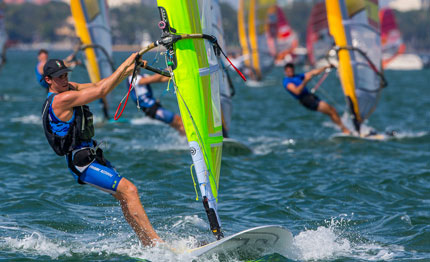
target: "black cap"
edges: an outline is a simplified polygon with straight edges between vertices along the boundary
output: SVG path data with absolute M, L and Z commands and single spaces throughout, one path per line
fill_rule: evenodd
M 65 66 L 64 62 L 62 60 L 58 59 L 51 59 L 47 61 L 43 68 L 44 76 L 58 77 L 65 73 L 70 72 L 71 70 Z

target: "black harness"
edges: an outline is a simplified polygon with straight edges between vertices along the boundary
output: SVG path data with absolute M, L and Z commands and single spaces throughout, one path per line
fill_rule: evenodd
M 71 171 L 78 176 L 78 184 L 85 184 L 80 178 L 82 172 L 77 168 L 82 167 L 86 168 L 95 160 L 102 165 L 107 166 L 107 162 L 104 157 L 102 149 L 97 147 L 95 149 L 92 147 L 86 147 L 77 150 L 73 152 L 70 152 L 66 155 L 67 159 L 68 166 Z M 95 147 L 97 142 L 93 140 Z
M 151 118 L 155 119 L 156 114 L 158 109 L 163 106 L 157 101 L 153 104 L 153 105 L 147 108 L 142 108 L 142 110 L 145 114 Z

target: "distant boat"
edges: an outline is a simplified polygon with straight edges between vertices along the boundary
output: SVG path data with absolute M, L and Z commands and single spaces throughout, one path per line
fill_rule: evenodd
M 288 62 L 293 62 L 296 60 L 295 51 L 299 44 L 297 35 L 290 26 L 281 8 L 278 5 L 271 7 L 268 11 L 266 27 L 267 39 L 269 47 L 269 51 L 275 59 L 275 65 L 283 65 Z
M 380 10 L 379 15 L 381 23 L 381 37 L 383 57 L 383 69 L 406 70 L 418 70 L 423 68 L 423 63 L 421 59 L 418 55 L 412 54 L 405 54 L 406 47 L 403 41 L 400 30 L 399 30 L 396 22 L 395 15 L 393 10 L 389 8 L 384 8 Z
M 378 0 L 367 1 L 347 0 L 326 0 L 326 6 L 329 30 L 335 41 L 336 46 L 333 48 L 337 52 L 339 64 L 338 68 L 338 72 L 346 101 L 348 111 L 352 117 L 353 124 L 356 132 L 360 134 L 360 129 L 361 125 L 372 113 L 376 107 L 382 88 L 387 84 L 382 73 L 382 52 L 379 26 L 378 7 Z

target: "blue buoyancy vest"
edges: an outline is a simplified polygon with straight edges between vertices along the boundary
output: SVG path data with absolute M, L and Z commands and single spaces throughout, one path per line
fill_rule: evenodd
M 52 102 L 56 94 L 50 92 L 42 108 L 42 119 L 45 135 L 50 145 L 57 155 L 63 156 L 72 151 L 83 146 L 92 146 L 92 138 L 94 135 L 93 115 L 90 111 L 87 105 L 79 106 L 73 108 L 74 112 L 71 120 L 64 122 L 58 119 L 55 115 L 52 109 Z

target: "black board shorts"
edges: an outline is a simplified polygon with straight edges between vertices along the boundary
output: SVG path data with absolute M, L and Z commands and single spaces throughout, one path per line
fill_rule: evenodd
M 320 100 L 316 95 L 312 94 L 308 93 L 310 94 L 308 94 L 304 96 L 299 100 L 302 105 L 309 109 L 313 111 L 317 111 L 318 106 L 320 102 Z

